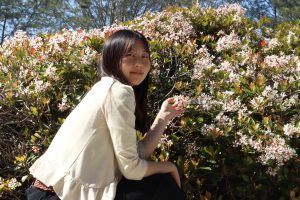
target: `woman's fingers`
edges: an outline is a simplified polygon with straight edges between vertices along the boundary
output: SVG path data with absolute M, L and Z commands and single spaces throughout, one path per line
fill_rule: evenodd
M 167 99 L 162 103 L 167 105 L 170 104 L 174 104 L 175 100 L 174 98 L 169 98 Z
M 168 98 L 167 101 L 168 103 L 175 102 L 175 99 L 172 97 Z
M 179 111 L 183 111 L 184 109 L 182 105 L 177 103 L 175 104 L 172 105 L 172 106 L 175 110 Z
M 173 108 L 177 108 L 179 105 L 176 103 L 175 103 L 171 105 Z
M 177 170 L 177 168 L 175 172 L 174 170 L 171 174 L 179 188 L 181 188 L 181 183 L 179 174 Z

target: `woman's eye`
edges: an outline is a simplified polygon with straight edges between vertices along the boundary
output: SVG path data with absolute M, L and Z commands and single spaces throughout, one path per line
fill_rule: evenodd
M 132 56 L 134 54 L 130 53 L 127 53 L 126 56 Z

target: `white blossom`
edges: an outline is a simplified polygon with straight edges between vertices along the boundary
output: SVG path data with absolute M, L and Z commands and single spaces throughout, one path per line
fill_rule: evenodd
M 275 48 L 280 45 L 280 43 L 277 38 L 273 38 L 271 39 L 266 39 L 267 43 L 266 47 L 265 45 L 265 50 L 271 50 Z
M 217 44 L 216 51 L 220 52 L 224 50 L 233 49 L 239 47 L 241 45 L 241 41 L 238 35 L 233 31 L 228 35 L 226 35 L 218 39 Z
M 13 179 L 10 179 L 7 185 L 9 189 L 10 188 L 12 190 L 13 190 L 18 187 L 21 186 L 21 183 L 16 180 L 16 178 L 11 178 Z
M 68 103 L 67 95 L 64 95 L 61 101 L 62 102 L 58 104 L 58 107 L 59 111 L 63 112 L 71 107 L 70 106 Z
M 212 96 L 202 93 L 197 99 L 197 102 L 200 107 L 200 109 L 202 109 L 206 111 L 208 111 L 215 107 L 216 106 L 221 105 L 221 103 L 214 99 Z
M 289 137 L 295 136 L 293 135 L 296 133 L 300 134 L 300 127 L 297 127 L 293 124 L 285 124 L 283 130 L 285 135 Z
M 55 67 L 53 67 L 53 63 L 50 63 L 45 72 L 45 76 L 46 76 L 52 79 L 57 79 L 56 72 L 57 68 Z
M 260 96 L 253 98 L 250 102 L 251 105 L 255 110 L 259 110 L 262 106 L 265 100 L 265 98 L 261 96 Z

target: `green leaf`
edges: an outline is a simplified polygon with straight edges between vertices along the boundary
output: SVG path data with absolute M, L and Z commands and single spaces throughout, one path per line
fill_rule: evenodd
M 212 170 L 211 167 L 200 167 L 199 169 L 210 171 Z
M 35 132 L 37 133 L 34 133 L 34 136 L 41 139 L 42 137 L 39 133 Z
M 197 120 L 197 121 L 200 125 L 204 120 L 202 117 L 198 117 Z
M 207 146 L 203 148 L 205 152 L 211 156 L 212 158 L 214 154 L 214 152 L 213 147 L 211 146 L 207 147 Z

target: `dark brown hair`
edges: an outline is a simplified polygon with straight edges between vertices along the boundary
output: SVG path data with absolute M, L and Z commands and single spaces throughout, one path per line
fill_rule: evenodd
M 150 54 L 149 46 L 147 41 L 145 37 L 140 33 L 136 31 L 126 30 L 119 30 L 111 35 L 105 43 L 103 49 L 102 53 L 102 57 L 100 66 L 101 76 L 108 76 L 113 77 L 118 80 L 122 83 L 128 85 L 129 83 L 124 76 L 121 70 L 121 65 L 120 67 L 122 57 L 132 48 L 136 41 L 142 41 L 145 51 Z M 136 86 L 132 86 L 134 91 L 136 103 L 135 115 L 136 117 L 135 128 L 140 131 L 144 133 L 147 131 L 147 94 L 149 82 L 149 75 L 147 75 L 145 79 L 142 83 Z

